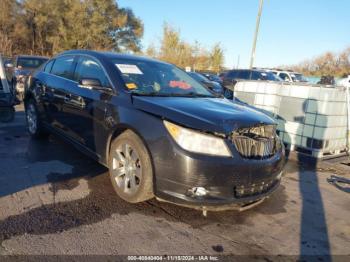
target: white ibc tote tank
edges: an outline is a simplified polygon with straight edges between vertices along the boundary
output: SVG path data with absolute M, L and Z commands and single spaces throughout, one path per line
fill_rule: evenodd
M 319 85 L 300 84 L 292 83 L 283 83 L 263 81 L 239 81 L 235 86 L 235 97 L 263 111 L 276 119 L 279 133 L 285 144 L 291 149 L 319 158 L 330 156 L 336 156 L 346 153 L 348 149 L 349 133 L 350 122 L 349 119 L 349 93 L 343 89 L 337 88 L 330 88 Z

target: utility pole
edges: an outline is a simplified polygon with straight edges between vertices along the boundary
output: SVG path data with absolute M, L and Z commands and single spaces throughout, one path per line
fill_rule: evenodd
M 259 31 L 260 21 L 263 5 L 264 0 L 260 0 L 259 9 L 256 21 L 256 27 L 254 37 L 252 50 L 251 55 L 250 68 L 252 68 L 254 64 L 255 56 L 256 46 L 258 34 Z

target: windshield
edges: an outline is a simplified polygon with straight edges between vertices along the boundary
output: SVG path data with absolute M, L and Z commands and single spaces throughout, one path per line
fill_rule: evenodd
M 172 65 L 154 61 L 149 61 L 129 59 L 114 59 L 112 61 L 120 72 L 125 84 L 126 89 L 127 89 L 134 94 L 140 95 L 163 96 L 180 96 L 203 97 L 215 97 L 212 93 L 185 72 Z
M 22 58 L 18 58 L 17 63 L 17 67 L 20 68 L 30 68 L 34 69 L 39 67 L 40 66 L 49 59 L 41 58 L 27 58 L 20 57 Z

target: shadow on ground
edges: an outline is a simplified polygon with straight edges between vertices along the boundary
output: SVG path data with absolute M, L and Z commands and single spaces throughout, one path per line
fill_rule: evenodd
M 225 228 L 235 225 L 253 226 L 254 217 L 258 214 L 274 215 L 287 212 L 285 206 L 288 200 L 283 184 L 266 202 L 251 210 L 241 213 L 234 211 L 221 212 L 217 213 L 209 212 L 208 217 L 203 217 L 201 212 L 153 200 L 138 204 L 129 204 L 117 197 L 111 185 L 106 168 L 94 162 L 57 138 L 51 136 L 48 141 L 39 141 L 29 140 L 23 129 L 16 129 L 1 130 L 0 137 L 3 141 L 0 147 L 0 155 L 22 159 L 28 166 L 39 165 L 36 170 L 40 170 L 41 166 L 46 166 L 47 173 L 41 175 L 45 177 L 35 177 L 36 173 L 31 174 L 31 180 L 20 179 L 26 174 L 18 174 L 12 185 L 17 185 L 18 181 L 22 181 L 19 187 L 9 187 L 6 192 L 0 192 L 0 196 L 5 196 L 44 183 L 50 183 L 50 190 L 55 195 L 61 190 L 72 190 L 78 187 L 80 179 L 86 179 L 89 192 L 87 196 L 77 200 L 47 204 L 13 216 L 8 217 L 0 222 L 0 243 L 4 240 L 26 234 L 40 235 L 57 233 L 75 228 L 100 222 L 111 217 L 115 214 L 121 216 L 136 213 L 153 217 L 158 221 L 182 222 L 194 228 L 201 228 L 207 225 L 214 225 Z M 299 188 L 301 193 L 302 209 L 300 225 L 300 252 L 301 256 L 313 254 L 330 254 L 330 247 L 324 208 L 315 165 L 302 165 L 292 164 L 287 166 L 287 172 L 297 172 L 299 176 L 292 179 L 299 183 Z M 52 160 L 72 167 L 70 172 L 50 172 Z M 24 143 L 27 143 L 27 148 L 22 148 Z M 0 165 L 5 166 L 6 162 Z
M 211 224 L 222 226 L 236 224 L 250 224 L 247 218 L 254 214 L 260 213 L 273 214 L 286 212 L 284 205 L 288 199 L 282 185 L 273 196 L 260 206 L 255 209 L 240 213 L 236 211 L 217 212 L 210 212 L 207 218 L 203 217 L 201 212 L 194 210 L 152 200 L 144 203 L 136 204 L 129 204 L 117 197 L 110 183 L 107 169 L 81 154 L 72 147 L 51 136 L 49 141 L 40 141 L 30 140 L 26 157 L 29 163 L 42 163 L 53 161 L 58 161 L 73 167 L 72 171 L 68 173 L 46 173 L 46 182 L 50 183 L 50 190 L 54 195 L 60 190 L 72 190 L 79 185 L 79 179 L 86 179 L 90 193 L 84 198 L 67 202 L 61 202 L 44 205 L 18 215 L 8 217 L 0 222 L 0 242 L 7 239 L 27 233 L 36 235 L 57 233 L 84 225 L 94 224 L 109 218 L 114 214 L 125 215 L 136 212 L 164 220 L 185 223 L 195 228 L 199 228 Z M 33 186 L 29 183 L 21 188 L 28 188 Z

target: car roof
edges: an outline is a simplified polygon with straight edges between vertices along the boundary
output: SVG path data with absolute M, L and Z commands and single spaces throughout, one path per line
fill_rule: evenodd
M 96 58 L 109 59 L 125 59 L 139 61 L 157 62 L 160 63 L 168 64 L 168 63 L 155 59 L 143 56 L 128 54 L 119 53 L 113 52 L 97 51 L 89 50 L 70 50 L 62 53 L 58 54 L 58 56 L 70 54 L 71 55 L 90 55 Z

